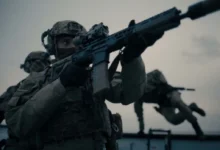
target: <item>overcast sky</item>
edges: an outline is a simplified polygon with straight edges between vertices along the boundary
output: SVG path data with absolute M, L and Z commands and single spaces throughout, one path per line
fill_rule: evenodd
M 138 22 L 171 8 L 175 6 L 185 12 L 189 5 L 199 1 L 200 0 L 106 0 L 29 0 L 0 0 L 0 80 L 0 93 L 2 93 L 11 85 L 15 84 L 28 75 L 18 68 L 29 52 L 36 50 L 44 50 L 40 40 L 41 33 L 46 30 L 52 27 L 55 22 L 61 20 L 74 20 L 84 25 L 88 29 L 94 24 L 102 22 L 108 26 L 111 34 L 120 30 L 126 27 L 131 19 L 135 19 Z M 149 48 L 144 52 L 143 57 L 147 72 L 157 68 L 164 73 L 170 84 L 177 86 L 184 86 L 192 88 L 196 88 L 196 92 L 183 92 L 182 96 L 186 103 L 197 102 L 199 106 L 203 107 L 207 113 L 207 117 L 203 118 L 197 115 L 199 122 L 206 133 L 216 133 L 220 131 L 220 98 L 220 94 L 219 90 L 220 86 L 220 35 L 220 18 L 220 11 L 195 21 L 190 21 L 189 19 L 183 20 L 180 27 L 165 33 L 164 37 L 158 41 L 155 45 Z M 154 111 L 152 105 L 146 104 L 144 106 L 145 110 L 144 114 L 145 116 L 146 132 L 149 127 L 156 128 L 172 129 L 175 132 L 183 132 L 194 133 L 192 128 L 186 121 L 181 125 L 177 126 L 173 126 L 166 122 L 164 118 Z M 138 132 L 138 123 L 133 108 L 133 104 L 126 106 L 107 103 L 112 112 L 119 112 L 123 118 L 124 132 Z

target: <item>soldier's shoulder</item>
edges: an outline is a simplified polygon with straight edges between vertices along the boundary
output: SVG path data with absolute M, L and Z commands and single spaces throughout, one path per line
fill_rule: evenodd
M 25 91 L 41 85 L 45 82 L 45 80 L 48 70 L 45 70 L 41 72 L 34 72 L 30 74 L 21 82 L 20 83 L 18 90 L 21 91 L 25 90 Z
M 15 85 L 8 87 L 6 91 L 4 92 L 5 93 L 0 96 L 1 98 L 4 94 L 8 93 L 10 93 L 16 90 L 14 89 L 17 89 L 18 85 Z
M 148 73 L 155 74 L 162 74 L 162 71 L 158 69 L 155 69 L 150 72 Z
M 13 107 L 16 106 L 24 104 L 27 101 L 38 91 L 42 88 L 45 82 L 46 76 L 48 70 L 45 70 L 41 72 L 35 72 L 30 74 L 24 79 L 20 82 L 19 86 L 11 98 L 8 103 L 8 105 Z
M 33 72 L 28 75 L 23 81 L 22 84 L 24 83 L 31 82 L 37 82 L 45 78 L 46 75 L 47 77 L 47 74 L 49 70 L 50 69 L 46 69 L 40 72 Z

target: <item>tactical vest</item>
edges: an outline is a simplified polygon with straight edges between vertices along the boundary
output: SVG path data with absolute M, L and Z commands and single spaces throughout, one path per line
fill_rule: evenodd
M 46 70 L 45 70 L 41 72 L 34 72 L 30 74 L 21 82 L 20 81 L 19 87 L 15 93 L 14 93 L 12 98 L 9 100 L 8 105 L 13 106 L 17 106 L 22 105 L 28 101 L 34 95 L 45 85 L 46 81 L 46 76 L 45 76 L 48 70 L 47 68 Z M 10 128 L 8 128 L 8 133 L 9 137 L 7 140 L 6 145 L 6 149 L 10 149 L 8 147 L 11 149 L 21 150 L 30 149 L 35 150 L 36 148 L 36 134 L 34 134 L 30 137 L 23 139 L 19 139 L 12 133 Z
M 103 98 L 96 99 L 91 96 L 90 92 L 83 87 L 80 88 L 72 87 L 66 89 L 66 94 L 62 101 L 63 101 L 56 110 L 52 116 L 43 127 L 41 130 L 41 134 L 45 143 L 50 142 L 63 140 L 69 138 L 81 137 L 86 136 L 93 133 L 100 132 L 107 136 L 111 136 L 111 128 L 109 115 L 108 110 Z M 50 71 L 51 75 L 50 81 L 58 74 L 54 71 Z
M 162 72 L 161 72 L 158 70 L 154 70 L 146 74 L 147 90 L 149 87 L 149 90 L 152 90 L 158 87 L 158 85 L 163 84 L 167 84 L 167 81 L 165 77 Z
M 23 105 L 25 103 L 34 95 L 45 85 L 46 81 L 46 76 L 45 76 L 48 70 L 47 68 L 46 70 L 45 70 L 41 72 L 34 72 L 32 73 L 28 76 L 20 83 L 19 87 L 15 93 L 14 93 L 12 98 L 9 100 L 8 105 L 14 106 Z

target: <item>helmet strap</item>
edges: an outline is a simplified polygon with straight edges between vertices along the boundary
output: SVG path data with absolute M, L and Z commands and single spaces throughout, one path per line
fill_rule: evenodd
M 49 35 L 50 30 L 48 28 L 48 30 L 42 33 L 41 38 L 42 45 L 43 45 L 45 49 L 49 49 L 49 48 L 48 44 L 45 44 L 45 40 L 44 42 L 45 37 Z
M 57 39 L 55 35 L 53 42 L 55 53 L 56 54 L 54 54 L 56 59 L 59 59 L 59 53 L 58 52 Z

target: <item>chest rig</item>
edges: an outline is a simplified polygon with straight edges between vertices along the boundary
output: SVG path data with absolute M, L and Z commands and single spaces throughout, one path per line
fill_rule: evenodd
M 107 107 L 104 101 L 104 98 L 96 98 L 92 96 L 92 91 L 91 78 L 89 78 L 84 85 L 79 88 L 75 87 L 66 88 L 66 94 L 63 98 L 63 101 L 56 110 L 52 116 L 47 122 L 42 129 L 41 132 L 42 133 L 44 142 L 48 142 L 59 141 L 64 140 L 68 138 L 73 138 L 82 137 L 98 132 L 102 132 L 104 135 L 109 136 L 111 135 L 111 128 L 109 116 Z M 54 79 L 58 78 L 61 69 L 57 70 L 53 69 L 50 72 L 50 78 L 48 78 L 49 82 L 53 81 Z

